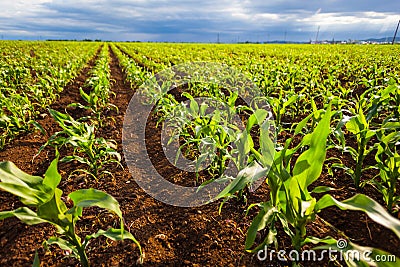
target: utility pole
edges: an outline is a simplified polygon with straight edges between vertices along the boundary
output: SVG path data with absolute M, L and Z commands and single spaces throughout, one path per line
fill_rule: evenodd
M 318 26 L 318 28 L 316 36 L 315 42 L 317 45 L 318 39 L 320 28 L 320 26 Z
M 220 41 L 220 34 L 218 32 L 217 38 L 217 42 L 219 45 Z
M 394 45 L 397 33 L 399 28 L 400 23 L 400 19 L 399 22 L 398 22 L 396 30 L 392 41 L 392 45 Z
M 284 43 L 286 43 L 287 31 L 285 29 L 284 36 Z

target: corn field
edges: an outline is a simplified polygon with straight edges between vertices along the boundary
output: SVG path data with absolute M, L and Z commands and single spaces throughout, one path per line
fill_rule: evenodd
M 0 46 L 0 201 L 0 265 L 5 266 L 135 266 L 375 266 L 400 266 L 400 47 L 385 45 L 297 45 L 80 42 L 55 42 L 1 41 Z M 203 206 L 175 207 L 160 200 L 169 191 L 160 185 L 152 196 L 141 184 L 147 171 L 140 159 L 146 153 L 157 172 L 171 183 L 186 187 L 196 187 L 200 193 L 210 184 L 220 183 L 220 190 Z M 143 152 L 134 137 L 127 141 L 126 136 L 135 136 L 136 131 L 126 132 L 129 114 L 143 117 L 139 107 L 129 103 L 136 93 L 143 96 L 152 107 L 143 127 Z M 176 143 L 179 149 L 168 160 L 163 149 L 162 132 L 167 123 L 170 131 L 165 143 Z M 214 73 L 224 73 L 211 66 L 226 66 L 243 76 L 246 82 L 236 82 L 229 73 L 213 81 Z M 180 159 L 193 162 L 190 172 L 174 166 Z M 320 260 L 306 260 L 301 256 L 312 251 Z M 323 256 L 327 250 L 339 252 L 342 257 Z M 207 81 L 193 79 L 197 75 L 207 76 Z M 129 124 L 135 130 L 136 121 Z M 347 257 L 355 253 L 362 257 Z M 267 250 L 281 253 L 267 254 Z M 198 102 L 206 97 L 209 102 Z M 164 73 L 168 82 L 162 80 Z

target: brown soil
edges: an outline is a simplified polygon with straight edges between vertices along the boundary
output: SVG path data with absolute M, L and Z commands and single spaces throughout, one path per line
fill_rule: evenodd
M 141 175 L 140 170 L 132 170 L 132 175 L 123 161 L 124 169 L 114 166 L 107 168 L 114 176 L 105 176 L 97 181 L 81 176 L 68 177 L 71 172 L 80 166 L 74 163 L 58 165 L 64 181 L 59 185 L 65 195 L 77 189 L 91 187 L 105 191 L 114 196 L 120 203 L 126 227 L 141 244 L 145 255 L 144 266 L 288 266 L 288 263 L 279 263 L 274 256 L 274 262 L 267 261 L 262 262 L 257 259 L 257 255 L 244 252 L 244 245 L 246 232 L 257 211 L 256 207 L 245 216 L 247 206 L 244 202 L 233 199 L 225 204 L 220 215 L 218 214 L 219 202 L 195 208 L 183 208 L 171 206 L 160 202 L 147 195 L 135 182 L 134 177 Z M 66 257 L 64 252 L 56 247 L 51 247 L 51 251 L 45 251 L 41 243 L 55 233 L 55 229 L 48 225 L 27 226 L 14 218 L 0 221 L 0 266 L 31 266 L 35 251 L 38 251 L 42 266 L 75 266 L 79 263 L 74 259 Z M 308 234 L 319 237 L 333 236 L 338 238 L 342 236 L 339 232 L 325 224 L 324 220 L 332 224 L 355 242 L 361 245 L 379 247 L 400 257 L 400 241 L 394 234 L 375 223 L 361 213 L 341 211 L 335 208 L 329 208 L 320 213 L 320 217 L 308 226 Z M 48 137 L 35 132 L 16 139 L 0 153 L 0 161 L 9 160 L 28 173 L 42 176 L 54 156 L 54 149 L 47 148 L 33 160 L 35 154 Z M 105 115 L 112 117 L 98 132 L 99 136 L 116 140 L 118 144 L 118 151 L 122 153 L 121 143 L 123 120 L 128 103 L 134 92 L 129 84 L 125 83 L 124 75 L 114 53 L 110 51 L 111 59 L 112 90 L 116 93 L 116 97 L 111 99 L 111 103 L 119 107 L 119 114 L 112 110 Z M 137 264 L 140 252 L 132 241 L 114 242 L 99 237 L 88 246 L 88 255 L 92 266 L 132 266 Z M 117 217 L 99 209 L 87 209 L 78 225 L 81 236 L 112 226 L 118 227 Z M 88 71 L 93 65 L 93 59 L 76 79 L 65 88 L 58 101 L 51 107 L 62 112 L 68 104 L 80 101 L 79 90 L 88 76 Z M 357 193 L 350 178 L 339 171 L 333 179 L 325 173 L 316 185 L 326 185 L 337 188 L 332 194 L 339 199 L 344 199 Z M 21 205 L 17 198 L 7 193 L 0 192 L 0 210 L 15 209 Z M 268 189 L 265 183 L 256 191 L 248 196 L 248 204 L 269 200 Z M 47 113 L 39 122 L 50 135 L 60 129 Z M 177 175 L 176 170 L 166 167 L 166 161 L 159 152 L 153 159 L 166 174 Z M 279 226 L 279 249 L 291 250 L 290 241 L 283 233 Z M 365 187 L 364 192 L 380 202 L 381 197 L 371 187 Z M 334 265 L 327 262 L 317 263 L 303 262 L 304 266 Z M 83 111 L 70 108 L 69 113 L 75 116 L 82 115 Z M 155 135 L 158 131 L 152 121 L 147 129 Z M 266 231 L 261 231 L 256 241 L 260 243 L 266 235 Z M 61 156 L 68 152 L 61 150 Z M 333 152 L 335 156 L 344 157 Z

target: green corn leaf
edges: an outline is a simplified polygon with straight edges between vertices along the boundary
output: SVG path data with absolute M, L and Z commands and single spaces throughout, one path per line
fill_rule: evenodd
M 19 185 L 24 186 L 28 185 L 33 187 L 37 185 L 42 184 L 43 178 L 38 176 L 33 176 L 26 173 L 19 169 L 14 163 L 10 162 L 6 161 L 8 162 L 0 162 L 0 180 L 3 182 L 7 183 L 11 183 Z
M 257 232 L 263 229 L 273 221 L 274 217 L 277 212 L 276 208 L 273 207 L 270 202 L 265 202 L 258 205 L 262 208 L 253 220 L 247 232 L 245 244 L 245 249 L 248 251 L 255 251 L 258 249 L 251 250 L 251 248 L 254 243 L 256 236 Z M 268 242 L 266 243 L 270 244 L 273 242 Z
M 236 141 L 236 145 L 239 153 L 238 154 L 238 162 L 239 168 L 243 168 L 245 166 L 248 153 L 249 153 L 254 146 L 254 144 L 251 136 L 248 131 L 243 131 L 239 136 L 238 140 Z
M 307 123 L 313 115 L 313 113 L 310 114 L 296 125 L 296 127 L 294 131 L 294 135 L 296 135 L 305 127 Z
M 240 171 L 235 179 L 225 188 L 220 192 L 216 198 L 217 199 L 226 197 L 230 196 L 239 191 L 243 189 L 250 184 L 251 184 L 260 178 L 266 176 L 268 169 L 264 168 L 255 161 L 251 162 L 247 167 Z
M 313 112 L 314 113 L 315 113 L 319 110 L 318 109 L 315 102 L 313 98 L 311 98 L 311 104 Z
M 44 186 L 39 185 L 36 187 L 41 189 L 37 189 L 33 187 L 30 187 L 26 185 L 22 186 L 18 184 L 10 183 L 2 183 L 4 182 L 0 183 L 0 189 L 4 190 L 19 197 L 20 197 L 21 202 L 29 206 L 35 206 L 46 202 L 51 198 L 52 194 L 52 190 L 49 188 L 46 189 Z
M 274 159 L 275 149 L 275 142 L 271 139 L 270 134 L 270 124 L 268 123 L 263 123 L 260 128 L 260 142 L 261 156 L 260 160 L 263 166 L 266 167 L 270 167 L 272 164 Z
M 397 90 L 398 89 L 396 84 L 391 84 L 388 86 L 380 92 L 381 96 L 384 98 L 390 97 L 390 94 L 395 94 Z
M 96 233 L 85 237 L 85 242 L 89 241 L 90 239 L 97 238 L 100 236 L 104 236 L 112 240 L 117 241 L 121 241 L 125 239 L 132 240 L 138 247 L 140 251 L 140 254 L 142 254 L 142 249 L 139 242 L 137 241 L 131 233 L 125 230 L 123 230 L 121 235 L 121 229 L 110 228 L 105 231 L 104 230 L 100 230 Z
M 362 130 L 363 130 L 367 129 L 368 125 L 368 124 L 365 114 L 364 116 L 364 112 L 361 108 L 357 117 L 357 121 L 358 120 L 360 126 L 363 126 L 359 128 Z
M 122 213 L 119 207 L 119 202 L 110 195 L 102 191 L 91 188 L 92 189 L 82 189 L 72 192 L 67 196 L 73 201 L 75 206 L 83 208 L 88 207 L 95 206 L 106 209 L 110 210 L 116 214 L 122 219 Z
M 359 120 L 358 116 L 353 116 L 345 125 L 347 130 L 351 133 L 357 135 L 361 131 L 362 127 L 359 121 Z
M 381 225 L 391 230 L 400 238 L 400 220 L 398 220 L 393 217 L 387 212 L 385 208 L 380 205 L 375 201 L 367 196 L 362 194 L 358 194 L 351 198 L 345 200 L 341 202 L 337 200 L 330 195 L 326 194 L 320 199 L 318 201 L 315 207 L 315 210 L 318 211 L 331 206 L 336 206 L 343 210 L 351 210 L 362 211 L 366 213 L 372 220 Z
M 65 114 L 62 113 L 52 109 L 48 109 L 49 112 L 52 117 L 59 123 L 64 123 L 64 121 L 68 121 L 72 118 L 69 115 Z M 59 125 L 62 126 L 61 124 Z
M 70 104 L 66 107 L 70 107 L 83 109 L 87 109 L 90 108 L 79 103 L 72 103 Z
M 312 193 L 324 193 L 335 190 L 337 189 L 331 187 L 325 186 L 319 186 L 315 187 L 312 191 Z
M 42 126 L 37 122 L 33 120 L 30 122 L 30 123 L 44 135 L 46 135 L 46 132 Z
M 282 106 L 281 113 L 284 114 L 286 107 L 290 106 L 292 104 L 297 100 L 298 96 L 296 93 L 295 95 L 292 95 L 291 98 L 290 96 L 288 100 L 284 102 Z
M 268 115 L 268 111 L 263 109 L 257 109 L 249 118 L 247 122 L 246 129 L 247 132 L 250 132 L 252 128 L 255 124 L 261 125 L 267 117 Z
M 29 225 L 33 225 L 47 222 L 48 221 L 44 220 L 38 216 L 35 212 L 26 207 L 22 207 L 12 211 L 1 211 L 0 214 L 0 220 L 15 216 L 16 217 L 23 222 Z
M 72 244 L 68 241 L 59 237 L 52 237 L 45 241 L 45 245 L 58 245 L 61 249 L 74 252 L 69 256 L 80 259 L 79 258 L 79 253 L 77 247 Z
M 90 104 L 92 104 L 91 99 L 91 97 L 89 95 L 84 92 L 82 88 L 79 88 L 79 91 L 81 96 L 83 100 Z
M 240 94 L 236 91 L 232 92 L 231 92 L 229 97 L 227 103 L 229 107 L 234 107 L 236 101 L 238 97 L 238 94 Z
M 193 99 L 191 99 L 190 102 L 190 111 L 192 115 L 197 116 L 199 113 L 199 107 L 197 101 Z
M 65 218 L 65 214 L 67 210 L 67 208 L 65 204 L 61 199 L 61 197 L 63 193 L 63 191 L 57 188 L 56 188 L 54 193 L 54 197 L 49 201 L 38 207 L 37 214 L 40 218 L 44 219 L 50 222 L 56 223 L 61 226 L 60 218 Z
M 326 144 L 327 138 L 330 132 L 331 106 L 330 104 L 324 116 L 320 121 L 310 137 L 309 149 L 301 154 L 297 160 L 293 170 L 293 179 L 298 179 L 300 187 L 304 190 L 313 182 L 320 176 L 325 159 L 326 155 Z
M 201 103 L 199 110 L 199 114 L 200 116 L 204 116 L 206 115 L 206 111 L 208 107 L 209 106 L 205 103 Z
M 70 161 L 75 161 L 75 160 L 83 164 L 85 164 L 90 165 L 90 161 L 87 159 L 86 158 L 75 155 L 70 155 L 72 156 L 66 156 L 60 160 L 60 162 L 65 163 L 72 162 Z
M 35 254 L 34 259 L 32 266 L 33 267 L 40 267 L 40 262 L 39 257 L 37 251 L 38 250 L 35 250 Z
M 53 190 L 58 186 L 61 180 L 61 176 L 58 171 L 57 164 L 58 166 L 58 157 L 52 161 L 50 165 L 46 171 L 45 176 L 43 180 L 43 184 L 47 186 Z
M 196 173 L 198 172 L 200 168 L 202 163 L 206 161 L 209 157 L 211 157 L 215 155 L 213 150 L 211 150 L 205 153 L 203 153 L 199 156 L 198 157 L 196 161 L 195 168 Z

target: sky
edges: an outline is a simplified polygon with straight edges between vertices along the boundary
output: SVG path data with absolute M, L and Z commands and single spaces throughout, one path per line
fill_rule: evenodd
M 393 36 L 395 29 L 400 18 L 400 0 L 329 0 L 325 1 L 247 0 L 226 0 L 216 1 L 206 0 L 194 1 L 172 0 L 59 0 L 0 0 L 0 34 L 2 39 L 31 39 L 35 40 L 56 39 L 95 39 L 119 41 L 157 41 L 180 42 L 216 42 L 219 36 L 219 42 L 263 42 L 275 40 L 298 41 L 316 40 L 319 27 L 318 40 L 352 40 Z

